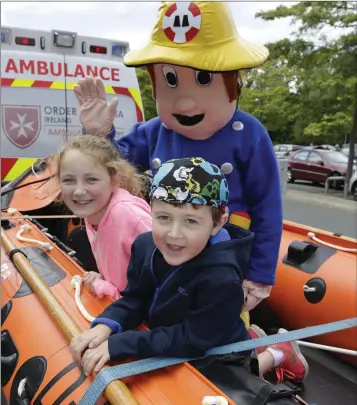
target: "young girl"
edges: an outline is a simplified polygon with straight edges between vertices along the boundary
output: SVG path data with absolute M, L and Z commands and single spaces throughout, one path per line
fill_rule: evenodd
M 83 279 L 85 286 L 94 294 L 100 297 L 108 295 L 115 299 L 119 298 L 121 290 L 125 288 L 127 281 L 126 273 L 131 253 L 131 245 L 138 235 L 151 230 L 151 212 L 150 207 L 145 200 L 141 198 L 145 185 L 143 177 L 138 174 L 133 166 L 125 160 L 121 158 L 119 152 L 106 139 L 91 135 L 77 137 L 60 151 L 55 160 L 56 164 L 56 171 L 61 189 L 62 200 L 71 211 L 80 218 L 85 218 L 86 230 L 100 274 L 93 272 L 88 272 Z

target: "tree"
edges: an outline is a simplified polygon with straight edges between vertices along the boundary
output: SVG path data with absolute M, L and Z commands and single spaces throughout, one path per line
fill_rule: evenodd
M 288 66 L 285 55 L 282 53 L 275 57 L 271 57 L 261 68 L 248 71 L 243 75 L 244 81 L 244 85 L 239 103 L 239 107 L 247 111 L 261 121 L 268 131 L 272 139 L 276 142 L 289 142 L 290 134 L 295 121 L 298 105 L 296 101 L 296 95 L 294 91 L 294 86 L 296 78 L 295 66 Z M 268 45 L 269 49 L 272 46 Z
M 152 98 L 152 88 L 149 75 L 146 68 L 136 68 L 136 72 L 138 79 L 144 111 L 145 119 L 147 121 L 156 116 L 157 116 L 155 99 Z
M 322 1 L 318 2 L 302 2 L 289 6 L 280 6 L 273 10 L 259 12 L 256 16 L 268 20 L 273 20 L 279 18 L 293 17 L 292 23 L 300 25 L 295 35 L 299 40 L 308 35 L 316 38 L 313 49 L 303 58 L 306 74 L 302 76 L 303 100 L 311 104 L 319 101 L 317 104 L 323 107 L 320 119 L 311 121 L 304 130 L 305 134 L 317 135 L 324 131 L 343 129 L 350 125 L 350 149 L 349 164 L 346 179 L 347 185 L 352 172 L 354 145 L 357 139 L 357 30 L 357 2 L 349 2 L 345 1 L 333 2 Z M 327 40 L 327 30 L 340 30 L 340 36 L 332 40 Z M 317 81 L 319 85 L 320 92 L 316 94 L 309 92 L 311 81 Z M 331 98 L 331 92 L 335 101 L 332 103 L 327 100 Z M 345 94 L 341 95 L 340 88 L 344 89 Z
M 275 43 L 267 44 L 270 54 L 269 59 L 261 68 L 246 72 L 244 76 L 245 82 L 240 103 L 241 107 L 251 113 L 263 122 L 275 142 L 292 142 L 300 144 L 310 143 L 313 138 L 317 136 L 320 143 L 340 143 L 346 138 L 350 131 L 352 111 L 351 80 L 346 80 L 339 74 L 331 74 L 332 68 L 330 51 L 316 51 L 314 43 L 300 39 L 292 40 L 284 39 Z

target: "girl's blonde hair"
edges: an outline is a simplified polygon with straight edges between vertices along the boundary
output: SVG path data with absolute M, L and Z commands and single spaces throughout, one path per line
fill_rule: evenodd
M 145 194 L 146 182 L 145 176 L 139 174 L 133 165 L 121 157 L 119 151 L 112 145 L 110 141 L 103 137 L 89 134 L 76 137 L 70 142 L 63 146 L 59 153 L 53 158 L 55 174 L 59 181 L 60 175 L 61 163 L 66 153 L 71 150 L 77 150 L 93 158 L 96 164 L 103 166 L 107 171 L 113 182 L 118 184 L 118 186 L 126 190 L 131 194 L 143 198 Z

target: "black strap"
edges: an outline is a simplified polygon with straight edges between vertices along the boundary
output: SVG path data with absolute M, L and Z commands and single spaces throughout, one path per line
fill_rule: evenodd
M 265 405 L 269 403 L 269 400 L 272 400 L 280 398 L 293 398 L 297 393 L 301 391 L 301 389 L 293 384 L 287 381 L 282 384 L 278 384 L 274 385 L 269 383 L 263 387 L 259 392 L 251 405 Z
M 269 384 L 265 384 L 258 393 L 251 405 L 266 405 L 268 401 L 271 397 L 271 395 L 274 390 L 274 385 Z
M 292 397 L 297 394 L 301 392 L 301 388 L 289 381 L 284 381 L 284 383 L 274 385 L 274 389 L 271 395 L 271 398 Z
M 10 258 L 11 261 L 13 261 L 13 255 L 17 253 L 21 253 L 22 254 L 27 258 L 27 257 L 26 253 L 21 250 L 21 249 L 16 248 L 12 250 L 11 250 L 9 254 L 8 254 Z

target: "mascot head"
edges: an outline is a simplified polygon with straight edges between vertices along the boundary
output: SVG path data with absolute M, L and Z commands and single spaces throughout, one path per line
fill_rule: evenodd
M 163 2 L 159 9 L 158 18 L 151 34 L 150 42 L 140 49 L 131 51 L 125 55 L 124 64 L 133 67 L 146 66 L 150 75 L 153 88 L 153 95 L 156 101 L 157 113 L 165 126 L 186 137 L 197 140 L 207 139 L 225 126 L 233 116 L 242 85 L 240 70 L 256 67 L 264 63 L 268 56 L 268 49 L 261 45 L 251 44 L 240 37 L 227 4 L 219 2 Z

